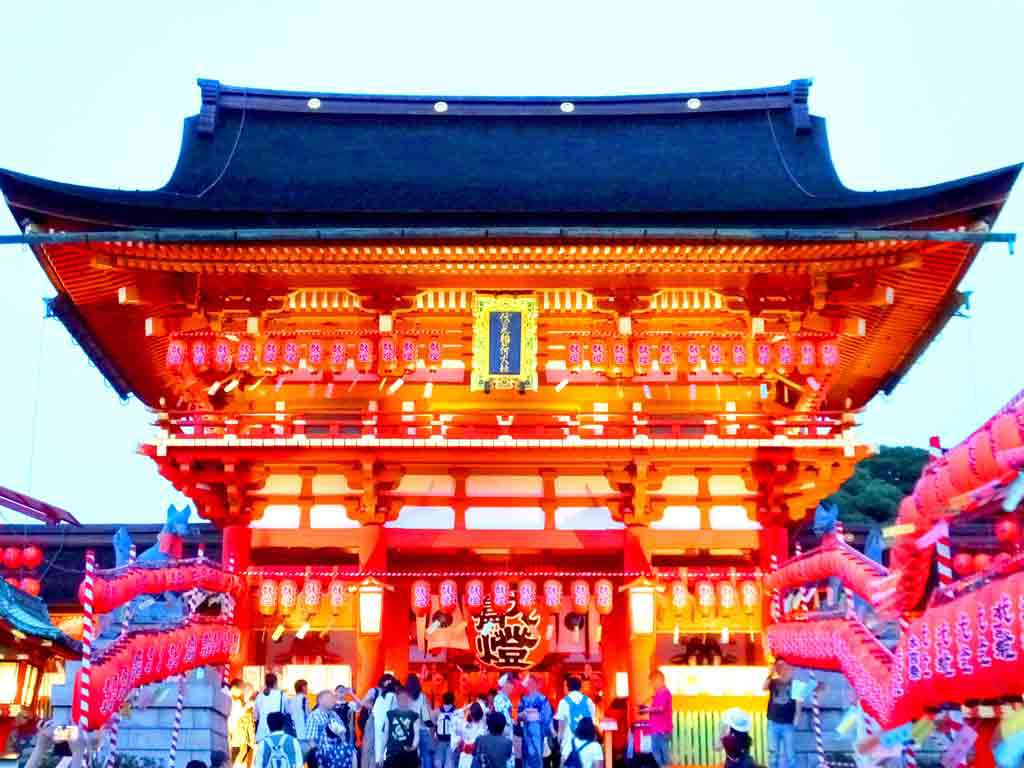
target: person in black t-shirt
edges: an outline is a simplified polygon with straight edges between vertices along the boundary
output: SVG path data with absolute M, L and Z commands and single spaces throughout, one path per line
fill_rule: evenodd
M 411 708 L 411 699 L 404 687 L 397 690 L 397 707 L 387 713 L 387 730 L 386 757 L 384 763 L 385 768 L 419 768 L 418 748 L 419 744 L 419 729 L 417 725 L 418 716 Z
M 477 759 L 473 762 L 481 768 L 505 768 L 512 755 L 513 747 L 512 740 L 504 735 L 507 724 L 505 716 L 499 712 L 491 712 L 486 716 L 487 733 L 478 737 L 476 741 L 474 754 Z
M 763 688 L 769 692 L 767 711 L 767 730 L 769 761 L 769 768 L 794 768 L 795 764 L 795 725 L 801 715 L 801 703 L 792 696 L 793 669 L 784 661 L 780 659 L 775 662 Z

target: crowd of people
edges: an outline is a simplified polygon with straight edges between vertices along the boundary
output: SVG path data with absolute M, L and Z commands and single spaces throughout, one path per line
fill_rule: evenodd
M 345 686 L 319 692 L 311 709 L 307 681 L 297 681 L 292 696 L 279 688 L 276 674 L 267 674 L 263 688 L 256 692 L 251 685 L 236 679 L 231 686 L 232 705 L 228 725 L 231 768 L 389 768 L 581 768 L 604 768 L 604 751 L 597 738 L 595 703 L 583 693 L 580 678 L 569 676 L 565 682 L 566 694 L 553 709 L 535 677 L 501 676 L 498 687 L 458 707 L 453 692 L 445 693 L 435 707 L 413 673 L 403 682 L 387 673 L 362 699 Z M 524 692 L 515 707 L 512 694 L 519 685 Z

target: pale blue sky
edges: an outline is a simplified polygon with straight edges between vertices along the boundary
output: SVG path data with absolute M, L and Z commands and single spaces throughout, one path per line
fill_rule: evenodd
M 153 188 L 166 181 L 177 155 L 182 119 L 198 108 L 197 76 L 211 77 L 233 84 L 296 89 L 383 93 L 596 95 L 749 87 L 813 76 L 812 110 L 828 118 L 834 160 L 846 185 L 860 189 L 919 186 L 1024 161 L 1024 64 L 1019 53 L 1024 4 L 1012 2 L 705 3 L 551 2 L 280 3 L 275 5 L 250 2 L 84 3 L 13 0 L 4 4 L 0 70 L 0 167 L 96 187 Z M 135 448 L 148 429 L 148 414 L 136 401 L 123 406 L 56 321 L 42 321 L 43 298 L 54 292 L 25 248 L 0 247 L 0 399 L 0 482 L 69 508 L 86 522 L 159 520 L 173 492 Z M 890 399 L 877 398 L 864 416 L 863 437 L 873 442 L 924 445 L 932 433 L 955 442 L 1024 385 L 1020 337 L 1024 255 L 1009 257 L 1004 246 L 988 246 L 962 287 L 974 291 L 971 320 L 955 319 Z M 1024 222 L 1024 189 L 1020 183 L 996 229 L 1019 232 Z M 0 233 L 17 231 L 6 208 L 0 214 Z

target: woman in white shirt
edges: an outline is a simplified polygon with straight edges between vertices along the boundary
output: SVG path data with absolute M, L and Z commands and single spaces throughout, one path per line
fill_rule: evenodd
M 470 707 L 467 715 L 451 740 L 451 753 L 457 757 L 454 768 L 472 768 L 474 753 L 476 739 L 486 731 L 483 708 L 479 702 L 474 702 Z
M 567 739 L 562 751 L 562 765 L 568 768 L 575 768 L 569 761 L 570 756 L 575 752 L 579 759 L 579 768 L 604 768 L 604 752 L 600 743 L 597 739 L 597 732 L 592 718 L 584 717 L 579 721 L 574 735 Z
M 256 738 L 257 742 L 270 734 L 266 716 L 272 712 L 287 712 L 283 692 L 277 688 L 277 676 L 273 673 L 268 673 L 265 678 L 265 688 L 257 695 L 254 706 L 254 713 L 257 721 L 256 732 Z

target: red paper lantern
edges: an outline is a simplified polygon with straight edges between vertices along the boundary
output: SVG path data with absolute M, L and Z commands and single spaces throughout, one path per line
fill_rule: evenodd
M 614 602 L 614 587 L 611 581 L 607 579 L 599 579 L 594 586 L 594 601 L 597 612 L 601 615 L 608 615 L 612 613 Z
M 767 341 L 758 341 L 755 346 L 755 361 L 759 367 L 767 367 L 771 365 L 773 356 L 771 344 Z
M 670 369 L 675 366 L 675 354 L 672 342 L 664 341 L 660 343 L 658 355 L 659 366 L 663 369 Z
M 428 581 L 420 579 L 413 582 L 411 586 L 410 595 L 411 607 L 414 614 L 418 617 L 424 617 L 430 612 L 431 602 L 431 587 Z
M 714 368 L 720 367 L 724 364 L 725 358 L 724 346 L 721 341 L 715 340 L 708 344 L 708 365 Z
M 482 610 L 486 592 L 483 582 L 478 579 L 474 579 L 467 582 L 466 586 L 465 603 L 467 612 L 472 615 L 476 615 Z
M 964 552 L 959 552 L 953 559 L 953 567 L 956 573 L 961 576 L 966 576 L 974 572 L 974 558 L 971 554 Z
M 378 350 L 379 360 L 379 369 L 381 373 L 388 373 L 393 371 L 397 368 L 398 356 L 398 340 L 393 336 L 382 336 L 379 340 Z
M 449 614 L 453 613 L 458 603 L 458 585 L 453 579 L 446 579 L 441 582 L 439 586 L 439 606 L 441 610 Z
M 1020 537 L 1020 527 L 1015 518 L 1007 516 L 1002 518 L 996 523 L 995 530 L 996 538 L 1001 542 L 1007 544 L 1016 543 Z
M 586 580 L 576 579 L 571 582 L 570 589 L 570 594 L 574 611 L 578 613 L 584 614 L 588 611 L 590 602 L 590 588 L 589 584 Z
M 583 358 L 583 346 L 579 339 L 574 338 L 567 343 L 567 364 L 570 369 L 578 369 L 582 366 Z
M 290 369 L 296 368 L 299 364 L 301 353 L 300 345 L 296 339 L 290 338 L 284 341 L 281 347 L 281 358 L 285 366 Z
M 347 586 L 345 582 L 339 579 L 333 579 L 328 586 L 328 597 L 330 609 L 333 615 L 341 611 L 346 599 Z
M 171 339 L 168 343 L 165 362 L 167 367 L 173 370 L 180 370 L 185 363 L 188 352 L 188 346 L 182 339 Z
M 839 362 L 839 349 L 838 344 L 834 341 L 826 341 L 819 344 L 818 355 L 818 360 L 823 367 L 830 368 L 835 367 Z
M 777 344 L 775 348 L 775 358 L 777 363 L 780 367 L 787 368 L 792 367 L 795 361 L 795 354 L 792 342 L 786 340 Z
M 240 370 L 248 370 L 255 364 L 257 356 L 256 343 L 251 339 L 246 338 L 241 340 L 238 345 L 235 362 L 236 368 Z
M 591 341 L 589 349 L 591 366 L 595 371 L 603 371 L 607 366 L 609 354 L 608 349 L 608 344 L 602 340 Z
M 33 570 L 39 567 L 43 561 L 43 552 L 38 546 L 31 545 L 26 547 L 22 550 L 21 559 L 25 569 Z
M 341 340 L 333 340 L 330 345 L 329 358 L 329 364 L 332 371 L 337 372 L 342 370 L 346 367 L 347 361 L 347 346 L 345 342 Z
M 263 344 L 261 357 L 263 365 L 265 369 L 273 370 L 277 368 L 279 362 L 281 351 L 281 344 L 276 338 L 268 338 Z
M 510 608 L 512 603 L 512 591 L 509 582 L 505 579 L 497 579 L 492 582 L 491 589 L 492 604 L 497 611 L 504 612 Z
M 360 338 L 356 344 L 355 362 L 360 369 L 365 371 L 372 367 L 375 359 L 375 349 L 372 340 L 368 338 Z
M 8 547 L 3 550 L 3 563 L 5 567 L 11 570 L 18 569 L 22 564 L 22 549 L 18 547 Z
M 1019 447 L 1024 443 L 1024 411 L 1010 410 L 996 417 L 993 421 L 991 427 L 991 432 L 996 451 L 1004 451 Z
M 537 586 L 536 582 L 530 579 L 519 580 L 517 592 L 517 603 L 519 608 L 523 611 L 527 613 L 533 610 L 537 604 Z
M 18 582 L 20 590 L 34 596 L 39 596 L 41 589 L 41 585 L 38 579 L 27 577 Z
M 258 601 L 259 612 L 266 617 L 272 615 L 276 612 L 279 591 L 277 582 L 271 579 L 264 579 L 260 586 Z
M 299 591 L 296 581 L 290 578 L 286 578 L 281 581 L 278 588 L 278 607 L 282 615 L 286 615 L 291 613 L 297 605 Z
M 315 371 L 319 370 L 325 363 L 327 358 L 328 350 L 326 342 L 320 339 L 312 339 L 307 346 L 307 363 L 310 370 Z
M 543 604 L 545 609 L 551 612 L 561 612 L 563 596 L 563 586 L 561 582 L 550 578 L 543 583 Z
M 208 342 L 204 340 L 195 341 L 191 346 L 191 364 L 193 369 L 200 372 L 206 371 L 209 367 L 210 363 L 210 350 Z
M 701 344 L 695 341 L 691 341 L 687 343 L 686 354 L 687 365 L 692 368 L 698 366 L 702 359 L 702 348 Z
M 406 336 L 402 338 L 400 345 L 400 358 L 405 367 L 410 370 L 415 367 L 417 358 L 417 344 L 415 338 Z
M 232 346 L 230 342 L 225 338 L 218 338 L 213 341 L 212 360 L 214 370 L 221 372 L 225 372 L 230 369 L 233 361 Z
M 442 363 L 443 353 L 443 348 L 440 340 L 436 338 L 430 338 L 427 344 L 427 362 L 431 368 L 436 369 Z
M 634 369 L 637 373 L 642 375 L 647 373 L 652 361 L 652 356 L 651 345 L 647 342 L 643 341 L 639 341 L 634 344 L 633 351 L 633 365 Z
M 612 362 L 616 369 L 620 371 L 628 367 L 629 363 L 629 344 L 625 339 L 617 338 L 612 342 Z
M 746 367 L 748 359 L 747 352 L 747 348 L 745 343 L 740 341 L 732 342 L 731 349 L 732 367 L 739 368 Z
M 319 580 L 310 578 L 305 581 L 303 586 L 302 595 L 303 606 L 306 612 L 310 614 L 316 613 L 319 609 L 322 597 L 322 585 Z
M 808 340 L 801 340 L 797 346 L 798 367 L 803 371 L 809 371 L 815 368 L 817 354 L 816 344 Z
M 974 556 L 974 563 L 975 571 L 980 573 L 988 570 L 992 565 L 992 557 L 985 553 L 980 553 Z

